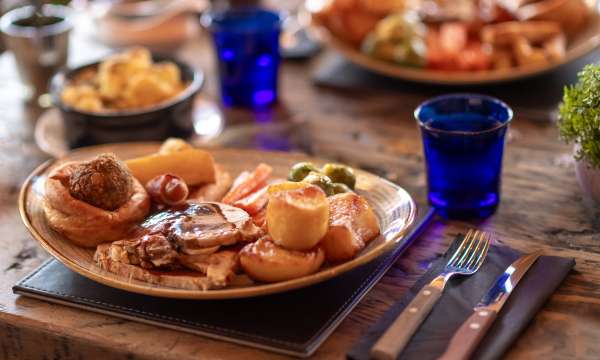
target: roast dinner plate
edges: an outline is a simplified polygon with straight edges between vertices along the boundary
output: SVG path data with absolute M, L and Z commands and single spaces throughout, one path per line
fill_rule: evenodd
M 313 32 L 319 40 L 339 52 L 352 63 L 376 73 L 390 77 L 418 82 L 433 84 L 456 85 L 473 85 L 497 83 L 522 79 L 552 71 L 563 65 L 567 64 L 588 54 L 600 47 L 600 16 L 595 11 L 591 16 L 586 27 L 569 39 L 564 57 L 558 61 L 542 64 L 514 67 L 506 69 L 475 71 L 444 71 L 419 68 L 401 65 L 375 58 L 364 53 L 350 44 L 336 37 L 326 28 L 318 23 L 313 16 L 312 23 Z
M 97 146 L 77 149 L 59 160 L 51 160 L 38 167 L 24 183 L 20 193 L 19 206 L 22 220 L 35 239 L 54 257 L 72 270 L 90 279 L 112 287 L 147 295 L 174 298 L 199 299 L 218 299 L 250 297 L 282 292 L 311 285 L 335 277 L 370 261 L 386 252 L 405 239 L 405 235 L 413 223 L 416 213 L 416 206 L 410 195 L 402 188 L 384 179 L 364 171 L 356 170 L 357 178 L 357 192 L 368 200 L 380 222 L 381 234 L 373 240 L 353 259 L 344 263 L 324 266 L 316 273 L 297 279 L 275 283 L 257 283 L 214 290 L 187 290 L 155 285 L 123 277 L 103 270 L 97 266 L 93 259 L 95 249 L 84 248 L 73 244 L 60 234 L 48 227 L 43 208 L 44 184 L 48 173 L 53 168 L 67 161 L 90 159 L 101 153 L 112 152 L 124 160 L 154 153 L 158 150 L 160 143 L 128 143 Z M 285 177 L 291 165 L 308 160 L 323 165 L 323 160 L 307 158 L 305 155 L 288 153 L 230 149 L 210 149 L 216 162 L 222 165 L 231 175 L 235 176 L 245 170 L 252 169 L 262 162 L 266 163 L 273 167 L 273 175 Z

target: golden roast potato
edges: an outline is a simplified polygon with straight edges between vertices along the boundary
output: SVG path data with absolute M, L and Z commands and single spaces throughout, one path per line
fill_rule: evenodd
M 267 207 L 266 221 L 268 232 L 275 243 L 285 248 L 295 250 L 308 250 L 314 247 L 323 237 L 328 230 L 329 208 L 326 195 L 323 190 L 316 186 L 306 183 L 285 182 L 269 187 L 269 201 Z
M 146 184 L 150 179 L 163 174 L 172 174 L 180 177 L 185 181 L 188 186 L 215 182 L 215 169 L 214 160 L 212 156 L 209 152 L 198 149 L 187 149 L 168 153 L 154 154 L 125 161 L 131 172 L 142 184 Z
M 364 248 L 366 244 L 378 235 L 380 230 L 378 220 L 376 216 L 364 198 L 352 192 L 329 196 L 329 227 L 327 232 L 322 241 L 322 245 L 325 252 L 326 259 L 329 261 L 345 261 L 354 257 L 358 252 Z
M 151 72 L 144 72 L 131 76 L 122 95 L 122 99 L 125 106 L 133 108 L 138 107 L 144 107 L 159 103 L 171 97 L 176 91 L 169 83 L 163 81 Z
M 163 142 L 158 152 L 160 154 L 166 154 L 183 150 L 193 149 L 193 146 L 184 140 L 180 138 L 169 138 Z
M 181 86 L 181 76 L 179 68 L 173 63 L 167 62 L 161 62 L 155 64 L 152 68 L 152 72 L 162 81 L 170 85 L 171 87 L 176 88 Z
M 318 247 L 308 251 L 301 251 L 289 250 L 277 245 L 268 239 L 268 237 L 263 237 L 257 241 L 249 244 L 244 247 L 240 253 L 240 264 L 243 270 L 253 279 L 265 282 L 276 282 L 289 280 L 302 277 L 316 272 L 321 266 L 324 260 L 324 253 L 322 249 Z
M 114 110 L 134 109 L 143 108 L 162 103 L 180 94 L 186 85 L 182 80 L 180 69 L 175 63 L 169 62 L 153 63 L 152 56 L 146 48 L 136 47 L 108 57 L 95 68 L 86 68 L 76 73 L 61 92 L 61 100 L 66 104 L 80 110 L 99 112 Z

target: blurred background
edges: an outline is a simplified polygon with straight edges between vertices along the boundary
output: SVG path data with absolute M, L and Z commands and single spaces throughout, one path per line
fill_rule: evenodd
M 518 118 L 533 120 L 513 127 L 509 139 L 519 139 L 521 127 L 539 126 L 540 131 L 551 132 L 564 85 L 572 83 L 584 64 L 597 62 L 600 37 L 595 0 L 560 0 L 575 11 L 557 19 L 547 20 L 554 15 L 542 14 L 544 21 L 562 25 L 565 17 L 579 29 L 571 35 L 552 26 L 532 29 L 517 25 L 521 51 L 517 59 L 507 59 L 505 49 L 486 49 L 496 44 L 478 44 L 488 55 L 483 64 L 470 62 L 467 69 L 436 71 L 436 67 L 455 66 L 421 57 L 412 36 L 407 44 L 407 34 L 417 34 L 421 25 L 405 17 L 412 1 L 333 0 L 239 1 L 177 0 L 115 1 L 103 0 L 41 1 L 0 0 L 3 14 L 28 4 L 40 9 L 45 4 L 68 5 L 68 13 L 56 13 L 67 20 L 39 27 L 36 37 L 17 27 L 5 31 L 0 60 L 0 108 L 5 117 L 0 126 L 2 154 L 26 152 L 25 160 L 36 163 L 45 158 L 60 156 L 71 148 L 99 143 L 139 140 L 159 140 L 169 136 L 182 136 L 201 146 L 232 146 L 304 152 L 349 162 L 397 181 L 395 167 L 406 159 L 399 155 L 420 157 L 420 143 L 415 137 L 417 128 L 412 112 L 421 101 L 435 95 L 452 92 L 474 92 L 498 97 L 511 104 Z M 146 49 L 158 63 L 165 61 L 176 65 L 184 90 L 144 108 L 128 107 L 113 95 L 86 93 L 98 80 L 82 79 L 85 69 L 97 69 L 113 55 L 137 46 Z M 501 1 L 434 1 L 415 2 L 437 4 L 433 12 L 425 6 L 424 24 L 450 37 L 451 47 L 462 30 L 471 40 L 473 32 L 508 20 L 522 22 L 506 9 L 483 22 L 486 4 L 520 3 Z M 275 13 L 276 20 L 253 17 L 253 34 L 235 28 L 222 13 L 228 9 L 256 7 Z M 141 98 L 150 99 L 165 84 L 143 79 L 137 89 Z M 536 38 L 554 40 L 556 59 L 541 58 Z M 451 12 L 453 3 L 459 9 L 476 3 L 475 20 Z M 581 4 L 594 11 L 592 16 L 579 11 Z M 19 158 L 4 158 L 8 162 L 19 168 Z M 470 53 L 458 46 L 451 55 Z M 378 31 L 387 27 L 390 37 L 380 36 Z M 6 42 L 10 37 L 19 39 L 12 48 Z M 68 88 L 79 83 L 84 86 L 74 89 Z M 539 0 L 536 5 L 556 0 Z M 534 147 L 536 139 L 526 140 Z

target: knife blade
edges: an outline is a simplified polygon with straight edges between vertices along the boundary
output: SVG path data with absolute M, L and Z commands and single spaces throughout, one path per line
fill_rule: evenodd
M 474 308 L 472 313 L 468 319 L 464 322 L 451 339 L 445 352 L 439 359 L 444 360 L 468 359 L 484 336 L 487 331 L 492 324 L 512 292 L 523 277 L 540 256 L 542 252 L 538 251 L 521 257 L 515 261 L 495 280 L 493 284 Z

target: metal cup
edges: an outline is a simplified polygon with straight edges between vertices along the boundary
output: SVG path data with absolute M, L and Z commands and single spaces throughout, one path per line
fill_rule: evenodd
M 39 96 L 47 92 L 49 80 L 58 69 L 66 65 L 68 53 L 69 33 L 72 27 L 71 16 L 71 9 L 65 6 L 51 5 L 43 5 L 41 12 L 43 17 L 55 18 L 55 22 L 47 25 L 35 26 L 23 25 L 21 22 L 32 17 L 36 10 L 33 6 L 21 7 L 8 12 L 0 18 L 0 29 L 3 35 L 7 48 L 13 52 L 21 81 L 28 87 L 28 100 L 37 100 Z

